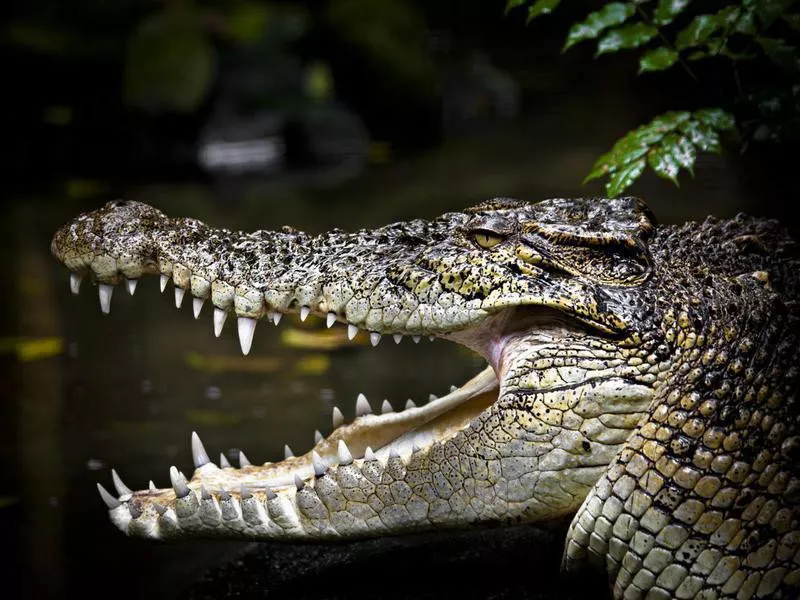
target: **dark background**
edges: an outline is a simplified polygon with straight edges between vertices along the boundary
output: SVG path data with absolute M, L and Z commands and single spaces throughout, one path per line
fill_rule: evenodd
M 135 301 L 118 288 L 110 316 L 100 315 L 95 291 L 87 281 L 78 298 L 68 294 L 68 276 L 49 255 L 49 239 L 72 216 L 120 196 L 151 203 L 171 215 L 193 216 L 218 226 L 252 230 L 289 224 L 313 232 L 338 227 L 353 229 L 456 210 L 497 195 L 536 200 L 554 196 L 602 195 L 603 183 L 580 184 L 596 159 L 626 132 L 666 110 L 729 105 L 736 90 L 718 64 L 698 65 L 699 85 L 678 69 L 639 77 L 634 52 L 594 59 L 592 43 L 560 53 L 568 26 L 602 3 L 570 4 L 526 27 L 524 10 L 504 15 L 501 0 L 334 0 L 299 3 L 196 1 L 31 0 L 2 3 L 1 43 L 4 80 L 0 116 L 4 205 L 0 212 L 4 269 L 0 430 L 0 578 L 1 594 L 43 597 L 343 597 L 557 597 L 574 594 L 556 577 L 564 527 L 418 538 L 321 548 L 226 543 L 150 544 L 127 539 L 112 527 L 95 490 L 95 481 L 110 485 L 109 468 L 116 467 L 130 487 L 143 487 L 150 478 L 165 486 L 169 465 L 190 468 L 189 433 L 198 429 L 210 452 L 246 450 L 253 461 L 274 460 L 287 442 L 299 453 L 310 447 L 314 428 L 327 432 L 334 403 L 351 416 L 356 393 L 363 392 L 374 402 L 426 398 L 470 377 L 482 367 L 474 355 L 441 342 L 372 348 L 362 339 L 332 351 L 292 344 L 286 333 L 320 326 L 315 322 L 259 326 L 251 356 L 242 361 L 231 325 L 220 340 L 213 339 L 207 307 L 198 324 L 186 307 L 176 315 L 170 291 L 159 296 L 156 281 L 141 282 Z M 647 200 L 662 223 L 742 212 L 782 218 L 789 227 L 798 190 L 794 146 L 753 144 L 744 153 L 736 140 L 727 140 L 723 155 L 701 155 L 693 177 L 682 174 L 679 188 L 649 172 L 628 191 Z

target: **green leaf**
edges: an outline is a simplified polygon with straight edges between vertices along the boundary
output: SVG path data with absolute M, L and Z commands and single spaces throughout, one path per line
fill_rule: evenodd
M 735 119 L 730 113 L 718 108 L 708 108 L 695 111 L 694 118 L 707 125 L 717 130 L 724 131 L 732 131 L 735 127 Z
M 740 15 L 740 7 L 730 6 L 721 10 L 714 14 L 705 14 L 696 16 L 689 24 L 677 34 L 675 43 L 677 50 L 681 50 L 692 47 L 702 45 L 706 42 L 711 35 L 720 29 L 733 27 L 736 23 Z
M 610 197 L 615 197 L 620 195 L 641 176 L 645 169 L 645 159 L 643 158 L 628 164 L 617 172 L 613 173 L 606 184 L 606 194 Z
M 539 16 L 549 14 L 559 6 L 561 0 L 538 0 L 529 8 L 527 21 L 528 23 Z
M 569 30 L 566 42 L 562 50 L 563 53 L 575 44 L 585 40 L 597 38 L 604 30 L 622 24 L 635 13 L 635 6 L 631 3 L 612 2 L 606 5 L 599 11 L 593 12 L 588 15 L 585 21 L 574 24 Z
M 640 23 L 631 24 L 608 32 L 598 43 L 598 47 L 595 56 L 619 51 L 620 50 L 638 47 L 648 42 L 657 35 L 658 29 L 651 25 L 639 22 Z
M 518 7 L 528 3 L 529 0 L 507 0 L 506 6 L 504 11 L 506 15 L 512 10 Z
M 744 0 L 743 4 L 745 8 L 757 14 L 763 25 L 763 29 L 768 28 L 772 23 L 783 15 L 793 4 L 795 0 Z
M 677 15 L 683 11 L 690 2 L 690 0 L 659 0 L 659 3 L 653 13 L 653 22 L 658 25 L 665 25 L 671 23 Z
M 659 71 L 667 69 L 673 65 L 678 60 L 678 53 L 671 49 L 666 47 L 661 47 L 650 50 L 641 57 L 639 63 L 639 73 L 654 71 Z
M 610 196 L 617 196 L 639 178 L 648 164 L 658 176 L 671 180 L 677 185 L 681 168 L 692 174 L 698 151 L 721 152 L 719 132 L 736 128 L 732 116 L 719 108 L 708 108 L 692 113 L 685 111 L 672 111 L 663 114 L 627 134 L 615 143 L 611 150 L 598 158 L 584 183 L 603 177 L 610 178 L 605 187 Z

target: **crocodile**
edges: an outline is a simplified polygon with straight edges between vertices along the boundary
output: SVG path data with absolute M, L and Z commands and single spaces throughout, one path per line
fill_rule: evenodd
M 330 327 L 341 323 L 351 338 L 365 330 L 374 346 L 387 334 L 397 342 L 429 336 L 460 343 L 487 359 L 485 369 L 447 395 L 397 411 L 386 401 L 378 414 L 363 395 L 356 400 L 355 419 L 347 423 L 340 408 L 333 408 L 331 433 L 300 457 L 287 448 L 283 460 L 253 466 L 243 453 L 236 469 L 223 454 L 214 464 L 195 431 L 190 436 L 195 470 L 189 479 L 174 465 L 170 470 L 171 487 L 133 491 L 111 470 L 116 495 L 97 484 L 113 523 L 127 535 L 165 541 L 204 538 L 291 541 L 337 541 L 437 530 L 570 520 L 561 562 L 563 573 L 605 572 L 614 598 L 797 598 L 800 593 L 800 432 L 798 428 L 798 290 L 800 259 L 795 241 L 779 222 L 741 214 L 676 225 L 661 225 L 641 198 L 546 199 L 535 203 L 499 197 L 431 220 L 413 220 L 352 232 L 336 229 L 314 236 L 289 227 L 249 233 L 213 228 L 192 218 L 172 218 L 144 203 L 119 200 L 77 217 L 55 233 L 50 251 L 69 271 L 73 294 L 87 275 L 97 286 L 102 312 L 109 312 L 114 285 L 125 283 L 131 294 L 142 275 L 160 275 L 162 293 L 171 279 L 178 308 L 189 290 L 196 318 L 210 299 L 216 336 L 234 314 L 242 352 L 249 353 L 258 320 L 278 323 L 283 315 L 318 315 Z

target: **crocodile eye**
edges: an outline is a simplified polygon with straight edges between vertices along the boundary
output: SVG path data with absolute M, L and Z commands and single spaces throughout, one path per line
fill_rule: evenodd
M 473 239 L 481 248 L 488 249 L 492 248 L 502 242 L 504 238 L 501 236 L 492 232 L 486 231 L 478 231 L 473 233 Z

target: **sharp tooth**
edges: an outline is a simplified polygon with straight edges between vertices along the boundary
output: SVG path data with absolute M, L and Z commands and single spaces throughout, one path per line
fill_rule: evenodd
M 394 445 L 394 444 L 390 446 L 390 457 L 399 457 L 399 451 L 396 445 Z
M 365 451 L 364 458 L 364 460 L 375 460 L 376 458 L 374 452 L 371 447 L 368 446 Z
M 119 476 L 113 468 L 111 472 L 114 486 L 117 492 L 118 496 L 128 495 L 134 492 L 124 484 Z
M 455 385 L 451 385 L 449 390 L 451 393 L 457 391 L 459 388 Z
M 325 472 L 327 468 L 326 464 L 324 462 L 320 456 L 316 451 L 312 450 L 311 453 L 311 457 L 314 470 L 315 476 L 318 477 L 322 476 Z
M 332 413 L 332 424 L 334 429 L 340 427 L 344 422 L 344 417 L 341 411 L 338 407 L 334 406 Z
M 348 324 L 348 328 L 347 333 L 348 339 L 351 340 L 357 335 L 358 331 L 358 327 L 352 324 Z
M 227 317 L 227 312 L 219 308 L 215 307 L 213 319 L 214 323 L 214 333 L 216 337 L 220 336 L 225 322 Z
M 371 332 L 370 335 L 370 340 L 372 347 L 377 346 L 381 339 L 381 334 L 377 332 Z
M 167 511 L 167 507 L 159 503 L 153 502 L 153 506 L 159 515 L 159 516 L 163 516 L 166 512 Z
M 186 291 L 182 288 L 176 287 L 174 288 L 175 300 L 175 305 L 177 309 L 181 308 L 182 302 Z
M 109 509 L 114 509 L 120 506 L 122 503 L 109 493 L 100 483 L 97 483 L 97 488 L 100 495 L 102 499 L 106 505 Z
M 359 394 L 356 400 L 356 416 L 358 417 L 372 413 L 371 407 L 367 399 L 363 394 Z
M 268 500 L 271 500 L 277 497 L 276 493 L 273 491 L 271 487 L 267 486 L 265 486 L 266 495 Z
M 318 431 L 320 430 L 315 430 L 314 435 L 315 446 L 322 442 L 324 438 L 322 434 Z
M 412 336 L 414 343 L 419 343 L 421 340 L 421 336 Z
M 160 291 L 163 293 L 165 290 L 169 280 L 169 277 L 165 274 L 161 274 L 160 277 Z
M 110 314 L 110 305 L 111 299 L 113 292 L 113 286 L 106 284 L 99 284 L 98 288 L 99 298 L 101 310 L 104 314 Z
M 138 281 L 137 279 L 127 279 L 126 281 L 126 285 L 128 293 L 132 296 L 135 294 L 136 289 Z
M 329 312 L 326 318 L 326 322 L 327 328 L 330 328 L 336 322 L 337 318 L 335 313 L 331 312 Z
M 142 509 L 132 503 L 128 503 L 127 507 L 128 507 L 129 512 L 132 519 L 137 519 L 142 513 Z
M 201 484 L 201 498 L 205 500 L 207 500 L 211 498 L 211 494 L 210 494 L 205 486 L 206 485 Z
M 175 493 L 178 498 L 182 498 L 189 494 L 190 490 L 187 485 L 184 476 L 179 472 L 175 466 L 171 466 L 169 471 L 171 484 Z
M 256 320 L 248 317 L 238 317 L 238 331 L 241 349 L 243 355 L 247 355 L 250 351 L 252 344 L 256 323 Z
M 393 338 L 395 343 L 398 344 L 400 344 L 402 340 L 403 336 L 402 334 L 393 334 Z
M 412 399 L 408 399 L 405 406 L 406 411 L 407 409 L 416 408 L 416 405 Z
M 70 289 L 72 294 L 77 295 L 79 294 L 80 284 L 81 286 L 82 277 L 75 273 L 70 273 Z
M 194 297 L 192 301 L 193 313 L 195 319 L 199 318 L 205 300 L 201 298 Z
M 381 414 L 386 414 L 394 412 L 394 410 L 392 406 L 389 401 L 385 399 L 382 404 L 381 409 Z
M 310 313 L 310 308 L 307 306 L 302 306 L 300 310 L 300 320 L 304 322 Z
M 339 440 L 337 448 L 337 454 L 338 460 L 340 465 L 350 465 L 353 461 L 353 457 L 351 453 L 344 440 Z
M 240 496 L 243 501 L 252 497 L 252 495 L 250 491 L 246 486 L 246 484 L 241 484 L 240 491 Z
M 229 501 L 231 497 L 229 492 L 228 491 L 224 489 L 220 489 L 219 493 L 221 502 L 222 501 Z
M 431 402 L 432 402 L 438 399 L 438 398 L 435 394 L 431 393 L 429 396 L 428 401 Z
M 231 465 L 224 453 L 220 453 L 220 467 L 223 468 L 229 468 L 232 466 Z
M 191 448 L 195 469 L 203 466 L 211 461 L 197 433 L 192 431 L 191 440 Z
M 243 452 L 240 449 L 239 454 L 239 458 L 240 468 L 251 466 L 252 466 L 251 462 L 248 459 Z
M 416 439 L 415 439 L 413 440 L 412 441 L 412 453 L 416 453 L 417 452 L 421 449 L 420 448 L 417 443 Z
M 299 474 L 295 473 L 294 478 L 295 485 L 297 490 L 298 491 L 302 490 L 305 485 L 304 481 L 302 479 L 299 475 Z
M 288 444 L 287 443 L 284 447 L 284 458 L 286 459 L 293 458 L 294 454 Z
M 273 320 L 273 324 L 276 326 L 279 324 L 282 317 L 282 313 L 278 312 L 275 312 L 272 319 Z
M 148 487 L 149 491 L 157 491 L 157 489 L 153 481 L 151 479 L 148 484 Z

